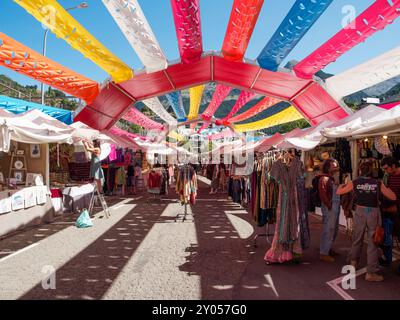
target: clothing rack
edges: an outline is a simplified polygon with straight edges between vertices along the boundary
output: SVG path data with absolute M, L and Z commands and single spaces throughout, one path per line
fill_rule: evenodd
M 272 150 L 264 152 L 260 152 L 256 153 L 255 161 L 254 163 L 254 167 L 255 171 L 258 166 L 263 165 L 264 160 L 271 162 L 276 161 L 281 155 L 282 154 L 280 150 L 274 149 L 276 150 Z M 266 237 L 267 242 L 268 244 L 272 244 L 271 237 L 275 236 L 274 235 L 273 229 L 271 233 L 270 228 L 270 226 L 275 224 L 271 224 L 268 220 L 265 225 L 266 226 L 259 227 L 258 226 L 258 231 L 253 238 L 253 244 L 254 248 L 258 247 L 257 243 L 257 239 L 260 237 Z M 259 228 L 263 228 L 265 227 L 265 231 L 261 232 Z
M 183 213 L 181 212 L 178 213 L 175 217 L 174 221 L 177 222 L 177 221 L 181 216 L 182 218 L 181 222 L 187 221 L 188 211 L 188 202 L 186 201 L 184 201 L 183 206 L 184 208 Z M 179 177 L 182 171 L 183 171 L 183 175 L 185 180 L 189 180 L 189 176 L 190 170 L 194 170 L 187 164 L 186 164 L 179 168 L 178 175 L 179 175 L 177 180 L 179 180 Z M 192 212 L 192 217 L 194 218 L 195 216 Z
M 253 244 L 256 249 L 258 247 L 257 243 L 257 239 L 260 237 L 266 237 L 266 239 L 268 244 L 272 244 L 272 242 L 270 239 L 270 237 L 273 237 L 274 235 L 273 231 L 271 234 L 270 229 L 271 224 L 268 221 L 265 226 L 265 232 L 263 233 L 256 233 L 256 234 L 253 239 L 254 244 Z
M 160 200 L 162 200 L 162 196 L 163 194 L 161 193 L 162 187 L 161 183 L 165 183 L 167 182 L 163 181 L 162 176 L 164 172 L 165 169 L 161 167 L 157 168 L 154 168 L 149 171 L 160 175 L 160 185 L 157 187 L 151 187 L 153 188 L 148 187 L 147 191 L 152 197 L 147 199 L 147 202 L 150 202 L 150 200 L 154 200 L 158 198 Z M 164 188 L 166 188 L 166 192 L 168 192 L 167 187 Z

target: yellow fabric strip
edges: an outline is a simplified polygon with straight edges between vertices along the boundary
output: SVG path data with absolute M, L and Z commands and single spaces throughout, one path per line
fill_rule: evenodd
M 198 117 L 199 109 L 201 104 L 202 96 L 204 91 L 205 85 L 199 85 L 201 86 L 194 87 L 189 89 L 190 97 L 190 107 L 189 111 L 188 120 L 191 120 L 197 117 Z
M 234 125 L 235 130 L 239 132 L 243 132 L 254 131 L 263 129 L 286 123 L 298 120 L 303 119 L 303 116 L 299 113 L 295 107 L 291 106 L 290 107 L 267 118 L 257 121 L 249 123 L 244 124 L 240 124 Z
M 184 140 L 184 136 L 180 134 L 179 134 L 175 131 L 171 131 L 168 135 L 168 137 L 176 140 L 179 141 L 179 142 Z
M 133 78 L 133 70 L 113 54 L 95 38 L 77 21 L 55 0 L 13 0 L 25 9 L 40 22 L 48 28 L 58 37 L 65 40 L 71 47 L 80 52 L 87 58 L 92 61 L 108 73 L 116 83 L 122 82 Z

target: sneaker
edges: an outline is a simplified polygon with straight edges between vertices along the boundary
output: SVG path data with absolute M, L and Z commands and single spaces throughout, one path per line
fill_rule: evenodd
M 340 254 L 336 252 L 335 252 L 332 248 L 329 253 L 329 255 L 333 257 L 338 256 L 340 256 Z
M 329 255 L 323 255 L 321 254 L 320 256 L 320 260 L 325 262 L 329 262 L 330 263 L 335 262 L 335 258 Z
M 383 276 L 376 273 L 367 273 L 365 277 L 366 282 L 367 281 L 374 282 L 380 282 L 384 280 Z
M 379 262 L 380 266 L 385 267 L 390 267 L 391 263 L 386 260 L 387 259 L 379 258 Z

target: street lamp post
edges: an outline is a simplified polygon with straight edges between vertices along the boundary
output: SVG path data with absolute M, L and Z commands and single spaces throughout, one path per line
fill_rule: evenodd
M 82 3 L 76 6 L 65 9 L 66 11 L 70 11 L 76 9 L 84 9 L 89 7 L 87 6 L 89 6 L 87 2 L 82 2 Z M 44 35 L 43 48 L 43 56 L 46 56 L 47 46 L 47 38 L 49 30 L 48 27 L 45 31 Z M 45 103 L 45 97 L 44 84 L 42 81 L 41 86 L 41 104 L 44 105 Z

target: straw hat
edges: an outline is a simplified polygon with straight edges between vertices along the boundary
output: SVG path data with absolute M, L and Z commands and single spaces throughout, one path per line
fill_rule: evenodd
M 387 139 L 385 139 L 382 137 L 376 137 L 374 140 L 375 147 L 377 151 L 384 155 L 390 155 L 391 153 L 391 151 L 388 144 Z

